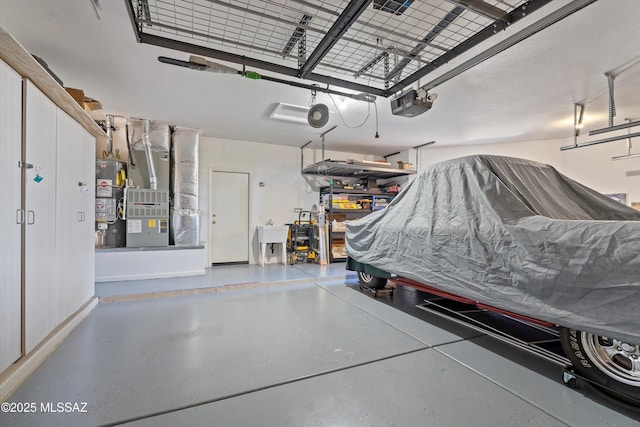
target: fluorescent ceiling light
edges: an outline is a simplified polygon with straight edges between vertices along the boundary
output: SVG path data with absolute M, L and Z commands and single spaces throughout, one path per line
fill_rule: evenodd
M 278 103 L 274 110 L 269 116 L 269 118 L 276 120 L 284 121 L 292 123 L 304 124 L 308 124 L 307 116 L 310 109 L 310 107 L 301 106 L 297 105 L 282 103 Z

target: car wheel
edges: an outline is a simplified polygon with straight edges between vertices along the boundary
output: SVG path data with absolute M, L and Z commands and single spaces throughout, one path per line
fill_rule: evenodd
M 358 271 L 357 276 L 358 274 L 359 285 L 361 289 L 363 288 L 372 289 L 376 290 L 385 288 L 387 281 L 387 279 L 376 277 L 368 273 Z
M 601 390 L 619 399 L 637 406 L 640 404 L 640 345 L 627 343 L 623 341 L 563 327 L 560 331 L 560 335 L 562 347 L 578 373 L 600 385 Z

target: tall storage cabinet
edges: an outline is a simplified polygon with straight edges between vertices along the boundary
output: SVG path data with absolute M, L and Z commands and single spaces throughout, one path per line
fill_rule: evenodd
M 15 40 L 0 28 L 0 320 L 0 375 L 0 389 L 0 393 L 6 393 L 26 371 L 18 368 L 31 369 L 41 361 L 47 350 L 40 352 L 35 348 L 50 349 L 62 340 L 61 334 L 51 335 L 55 329 L 67 330 L 93 307 L 94 281 L 95 138 L 106 135 L 91 118 Z M 17 361 L 23 364 L 12 370 Z
M 94 138 L 74 120 L 62 110 L 57 109 L 57 159 L 56 200 L 56 275 L 58 282 L 58 305 L 60 309 L 59 315 L 62 321 L 70 315 L 93 295 L 94 269 L 94 257 L 87 258 L 86 253 L 92 253 L 95 244 L 94 237 L 95 206 L 93 189 L 95 180 L 95 153 Z
M 26 353 L 30 351 L 59 323 L 58 304 L 58 281 L 56 275 L 56 174 L 57 108 L 45 95 L 30 82 L 27 82 L 26 89 L 25 144 L 26 164 L 33 167 L 26 169 L 25 192 L 26 221 L 25 242 L 25 317 Z
M 25 246 L 25 324 L 26 352 L 28 353 L 58 325 L 71 315 L 93 295 L 94 275 L 93 239 L 94 212 L 93 184 L 95 177 L 94 167 L 95 139 L 74 120 L 51 101 L 30 82 L 26 83 L 25 145 L 26 163 L 30 166 L 26 170 L 25 193 L 26 219 Z
M 21 207 L 21 170 L 18 163 L 21 157 L 21 125 L 22 81 L 21 76 L 0 60 L 0 170 L 2 174 L 0 181 L 0 258 L 0 373 L 21 356 L 21 249 L 21 230 L 23 218 Z

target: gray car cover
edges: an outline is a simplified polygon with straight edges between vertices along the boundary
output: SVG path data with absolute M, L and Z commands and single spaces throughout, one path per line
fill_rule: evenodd
M 436 164 L 417 176 L 386 208 L 347 225 L 346 242 L 348 255 L 356 261 L 479 302 L 560 325 L 640 344 L 640 212 L 613 200 L 564 176 L 548 165 L 522 159 L 494 156 L 471 156 Z

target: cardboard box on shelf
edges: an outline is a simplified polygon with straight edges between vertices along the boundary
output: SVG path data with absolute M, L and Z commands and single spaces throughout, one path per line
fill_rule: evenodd
M 404 161 L 398 161 L 398 168 L 400 169 L 407 170 L 411 168 L 412 164 L 413 163 L 402 162 Z
M 81 107 L 82 108 L 84 109 L 84 94 L 83 90 L 72 88 L 70 88 L 66 87 L 65 89 Z
M 84 100 L 84 105 L 85 109 L 91 111 L 95 110 L 99 110 L 103 108 L 101 102 L 97 100 L 91 98 L 85 97 Z

